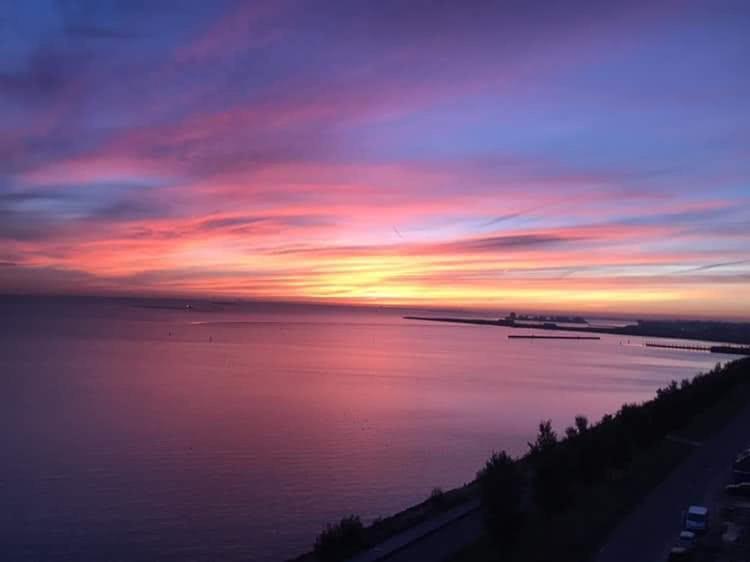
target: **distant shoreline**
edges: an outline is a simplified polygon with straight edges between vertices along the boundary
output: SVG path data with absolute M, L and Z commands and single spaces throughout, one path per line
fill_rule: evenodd
M 527 523 L 521 542 L 532 555 L 541 552 L 548 555 L 556 549 L 563 553 L 561 560 L 570 560 L 567 540 L 576 529 L 576 522 L 588 519 L 585 541 L 577 545 L 586 559 L 598 552 L 627 514 L 667 478 L 676 467 L 683 466 L 696 446 L 712 439 L 741 415 L 747 416 L 750 388 L 744 381 L 750 359 L 738 359 L 707 373 L 699 374 L 679 385 L 675 381 L 656 392 L 656 397 L 638 404 L 625 404 L 616 412 L 606 415 L 594 425 L 582 424 L 571 427 L 561 439 L 552 431 L 552 443 L 529 443 L 530 451 L 513 461 L 525 471 L 526 486 L 534 483 L 534 463 L 550 466 L 561 466 L 559 461 L 566 458 L 566 450 L 579 452 L 571 458 L 582 459 L 581 450 L 591 453 L 608 440 L 622 450 L 620 440 L 622 433 L 641 431 L 640 442 L 657 421 L 656 440 L 629 450 L 625 468 L 618 466 L 617 461 L 607 460 L 600 473 L 598 486 L 606 488 L 611 499 L 604 514 L 595 483 L 582 480 L 568 497 L 565 514 L 575 516 L 559 531 L 561 520 L 550 516 L 551 511 L 535 499 L 520 501 Z M 441 552 L 445 559 L 457 562 L 495 560 L 497 546 L 481 538 L 486 532 L 481 503 L 487 500 L 482 491 L 480 470 L 476 479 L 460 488 L 434 494 L 427 500 L 362 529 L 361 542 L 345 559 L 351 562 L 375 562 L 400 552 L 399 559 L 405 559 L 405 553 L 412 554 L 414 560 L 436 559 L 435 552 Z M 438 533 L 447 534 L 461 544 L 445 558 L 446 540 L 429 542 Z M 318 562 L 335 558 L 318 558 L 313 550 L 291 559 L 287 562 Z M 459 522 L 474 519 L 473 535 L 469 536 Z M 550 546 L 537 547 L 537 532 L 545 536 Z M 570 481 L 554 479 L 554 483 L 573 489 Z M 580 472 L 568 471 L 566 478 L 575 480 Z M 644 425 L 634 421 L 639 417 L 650 422 Z M 691 393 L 691 384 L 693 388 L 692 404 L 685 404 Z M 334 539 L 345 543 L 346 537 L 338 536 Z M 679 423 L 672 422 L 672 415 L 678 415 Z M 729 447 L 728 453 L 733 455 L 737 447 Z M 580 468 L 595 466 L 580 463 Z
M 598 336 L 551 336 L 529 335 L 508 335 L 508 339 L 533 339 L 556 340 L 599 340 L 602 339 Z
M 618 327 L 573 326 L 567 325 L 563 326 L 553 322 L 520 323 L 509 318 L 493 320 L 485 319 L 446 317 L 404 316 L 405 320 L 411 320 L 491 326 L 497 326 L 518 329 L 530 329 L 551 331 L 575 332 L 640 337 L 649 337 L 722 343 L 727 345 L 711 346 L 709 351 L 718 353 L 742 355 L 750 355 L 750 324 L 737 324 L 695 321 L 671 321 L 667 322 L 647 321 L 637 321 L 639 323 Z M 551 338 L 551 336 L 536 336 L 540 338 Z

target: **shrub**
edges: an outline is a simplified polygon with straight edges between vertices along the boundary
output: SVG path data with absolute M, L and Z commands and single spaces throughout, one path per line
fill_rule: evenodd
M 432 508 L 439 510 L 445 509 L 447 507 L 447 503 L 445 495 L 442 489 L 436 486 L 431 492 L 429 499 L 429 503 Z
M 523 479 L 516 463 L 504 452 L 494 453 L 477 475 L 480 488 L 480 498 L 488 534 L 499 548 L 507 552 L 512 551 L 517 544 L 521 529 L 523 525 L 523 518 L 521 502 L 522 497 Z
M 572 500 L 573 495 L 572 488 L 574 476 L 571 456 L 567 450 L 562 448 L 548 451 L 541 455 L 537 456 L 534 463 L 532 480 L 533 484 L 534 499 L 537 505 L 545 512 L 559 512 L 566 508 Z
M 539 431 L 535 443 L 528 443 L 531 454 L 540 454 L 554 447 L 557 443 L 557 433 L 552 429 L 551 420 L 541 421 L 539 425 Z
M 342 519 L 338 524 L 327 526 L 316 539 L 314 549 L 315 558 L 321 562 L 340 562 L 352 556 L 366 546 L 366 539 L 363 525 L 359 517 L 353 515 Z

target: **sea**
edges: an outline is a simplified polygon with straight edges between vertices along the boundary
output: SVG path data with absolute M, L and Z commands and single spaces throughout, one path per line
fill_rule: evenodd
M 581 414 L 594 421 L 626 404 L 651 399 L 658 388 L 730 360 L 731 356 L 645 347 L 641 338 L 604 335 L 598 341 L 508 340 L 508 333 L 534 333 L 500 327 L 421 322 L 402 318 L 431 311 L 253 302 L 10 296 L 0 298 L 0 543 L 2 559 L 14 562 L 282 561 L 310 549 L 323 526 L 353 513 L 368 522 L 425 500 L 434 488 L 446 490 L 469 482 L 494 450 L 523 455 L 541 420 L 550 419 L 559 433 Z

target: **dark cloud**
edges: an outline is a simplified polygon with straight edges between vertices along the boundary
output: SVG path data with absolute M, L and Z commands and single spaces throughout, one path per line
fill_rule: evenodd
M 692 273 L 711 270 L 719 268 L 735 266 L 740 265 L 750 264 L 750 259 L 744 259 L 746 260 L 741 260 L 722 262 L 708 264 L 688 269 L 681 272 L 682 274 L 688 273 Z
M 505 250 L 516 250 L 529 249 L 568 242 L 575 239 L 570 237 L 551 234 L 525 234 L 521 235 L 494 236 L 468 240 L 446 245 L 457 251 L 482 251 L 491 252 Z M 575 238 L 577 241 L 581 238 Z
M 80 292 L 84 286 L 88 291 L 102 284 L 95 276 L 78 270 L 59 267 L 28 267 L 19 265 L 15 267 L 3 268 L 3 287 L 28 292 L 47 292 L 51 287 L 55 287 L 55 292 Z
M 94 25 L 73 24 L 66 26 L 65 31 L 68 35 L 85 38 L 96 39 L 134 39 L 139 37 L 139 34 L 133 32 L 120 29 L 113 27 L 98 26 Z
M 158 189 L 147 186 L 111 184 L 89 184 L 80 186 L 45 186 L 23 191 L 0 188 L 0 239 L 24 241 L 41 241 L 51 237 L 60 237 L 81 232 L 75 226 L 119 223 L 171 216 L 172 210 L 169 201 L 159 197 Z
M 732 221 L 722 220 L 724 221 L 707 224 L 701 224 L 686 230 L 682 233 L 687 234 L 698 234 L 710 236 L 715 235 L 745 239 L 750 245 L 750 221 L 746 220 L 736 220 Z
M 198 230 L 213 230 L 222 229 L 240 226 L 245 226 L 258 223 L 267 220 L 263 217 L 254 217 L 242 216 L 240 217 L 226 217 L 214 219 L 209 219 L 201 222 L 198 226 Z
M 645 214 L 640 216 L 623 218 L 617 221 L 624 225 L 639 226 L 663 225 L 665 224 L 674 225 L 688 225 L 699 224 L 723 218 L 735 213 L 737 209 L 727 204 L 723 206 L 663 213 Z
M 0 189 L 0 210 L 4 207 L 19 204 L 49 200 L 56 200 L 60 201 L 74 197 L 75 194 L 67 193 L 58 189 L 43 187 L 32 190 L 20 191 L 7 190 L 7 191 Z
M 167 218 L 170 214 L 169 205 L 163 202 L 154 200 L 136 200 L 131 198 L 120 200 L 92 211 L 89 215 L 89 219 L 123 222 L 147 219 L 152 218 Z
M 266 223 L 281 226 L 297 227 L 316 226 L 325 226 L 333 224 L 332 218 L 319 215 L 294 215 L 290 216 L 280 215 L 263 215 L 251 216 L 245 215 L 243 216 L 234 216 L 209 219 L 200 222 L 197 227 L 198 230 L 213 230 L 234 229 L 240 227 L 246 227 Z
M 44 216 L 38 213 L 26 212 L 21 212 L 0 208 L 0 239 L 22 241 L 44 241 L 51 237 L 59 233 L 59 223 Z
M 516 213 L 510 213 L 505 215 L 499 216 L 482 223 L 480 227 L 486 228 L 493 227 L 504 222 L 520 217 L 522 213 L 518 212 Z
M 629 15 L 647 13 L 646 2 L 632 2 L 626 6 L 615 3 L 603 3 L 596 0 L 573 0 L 566 2 L 535 0 L 479 0 L 449 1 L 419 0 L 407 2 L 400 0 L 383 0 L 376 2 L 339 0 L 328 2 L 314 10 L 307 10 L 297 18 L 306 20 L 317 27 L 336 26 L 338 33 L 349 33 L 367 38 L 387 36 L 389 40 L 429 36 L 443 40 L 452 38 L 475 39 L 477 33 L 493 33 L 507 41 L 523 34 L 527 41 L 535 36 L 551 39 L 554 34 L 575 33 L 575 29 Z M 659 0 L 650 4 L 652 14 L 658 5 L 669 3 Z
M 82 58 L 80 54 L 73 56 L 61 50 L 46 46 L 40 46 L 35 51 L 28 63 L 24 68 L 11 72 L 7 71 L 0 73 L 0 97 L 10 97 L 26 103 L 37 101 L 48 101 L 59 97 L 63 91 L 75 82 L 86 57 Z
M 432 255 L 462 253 L 488 253 L 530 250 L 569 242 L 586 240 L 582 237 L 551 234 L 524 234 L 518 235 L 494 236 L 461 240 L 453 242 L 431 243 L 416 243 L 381 245 L 341 246 L 330 247 L 292 246 L 272 249 L 269 253 L 280 255 L 311 254 L 324 256 L 377 255 Z

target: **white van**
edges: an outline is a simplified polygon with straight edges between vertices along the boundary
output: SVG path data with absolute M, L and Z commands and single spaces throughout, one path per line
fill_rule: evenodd
M 688 508 L 684 521 L 684 529 L 696 533 L 703 533 L 708 530 L 709 522 L 709 515 L 708 508 L 704 506 L 693 505 Z

